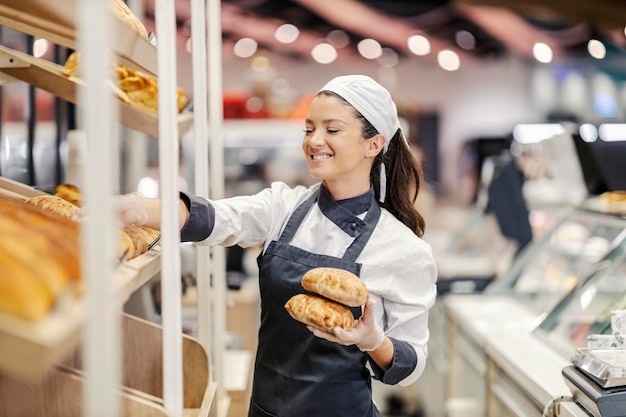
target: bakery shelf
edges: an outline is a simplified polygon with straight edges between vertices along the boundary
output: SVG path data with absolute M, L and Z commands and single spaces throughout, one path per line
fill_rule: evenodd
M 162 348 L 163 338 L 162 327 L 127 314 L 121 314 L 122 340 L 122 391 L 128 395 L 145 399 L 159 406 L 163 406 L 163 389 Z M 181 333 L 182 341 L 183 365 L 183 404 L 185 417 L 204 417 L 216 415 L 217 401 L 217 385 L 209 380 L 209 364 L 206 352 L 197 339 Z M 76 349 L 73 355 L 69 355 L 59 367 L 69 373 L 83 376 L 83 368 L 82 353 L 80 349 Z
M 5 372 L 12 375 L 26 379 L 31 379 L 37 378 L 55 363 L 72 350 L 80 340 L 83 325 L 85 321 L 85 306 L 83 301 L 68 295 L 67 299 L 61 300 L 58 307 L 42 320 L 35 322 L 30 322 L 5 313 L 0 313 L 0 373 Z M 113 286 L 120 308 L 134 291 L 145 283 L 160 270 L 160 249 L 158 245 L 146 253 L 119 266 L 113 275 Z
M 0 25 L 8 27 L 27 34 L 46 39 L 52 42 L 77 51 L 77 30 L 75 22 L 78 6 L 76 0 L 3 0 L 0 6 Z M 126 24 L 118 17 L 111 13 L 113 17 L 111 32 L 114 37 L 110 43 L 113 52 L 123 59 L 125 65 L 146 71 L 157 75 L 157 53 L 155 47 Z
M 78 90 L 84 83 L 78 79 L 66 76 L 63 71 L 64 67 L 46 60 L 34 57 L 28 54 L 5 47 L 0 45 L 0 72 L 44 90 L 67 101 L 78 105 Z M 118 99 L 119 105 L 118 120 L 122 124 L 130 128 L 144 133 L 154 138 L 158 138 L 158 116 L 140 110 Z M 193 114 L 188 111 L 184 111 L 178 115 L 178 125 L 179 135 L 184 134 L 191 126 L 193 122 Z
M 56 362 L 73 349 L 81 338 L 82 327 L 85 321 L 85 306 L 83 300 L 67 293 L 67 297 L 62 297 L 53 311 L 41 321 L 32 322 L 4 313 L 0 313 L 0 374 L 4 373 L 31 380 L 39 377 Z M 157 245 L 149 251 L 135 258 L 120 264 L 112 274 L 112 287 L 120 309 L 134 291 L 150 280 L 160 269 L 161 247 Z M 0 177 L 0 198 L 5 198 L 7 193 L 18 200 L 21 196 L 23 200 L 44 193 L 26 185 Z

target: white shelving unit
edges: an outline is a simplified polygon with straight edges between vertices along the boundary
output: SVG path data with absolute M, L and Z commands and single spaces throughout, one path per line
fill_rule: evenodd
M 219 272 L 211 271 L 208 252 L 199 252 L 198 269 L 206 279 L 197 305 L 206 321 L 198 324 L 202 341 L 181 334 L 179 227 L 174 214 L 178 206 L 178 138 L 193 125 L 199 155 L 196 161 L 197 195 L 208 196 L 208 141 L 206 107 L 201 105 L 207 87 L 202 76 L 207 70 L 204 42 L 194 46 L 194 86 L 200 98 L 194 98 L 197 120 L 188 112 L 179 113 L 176 107 L 175 44 L 174 0 L 156 1 L 157 26 L 160 32 L 159 47 L 155 47 L 110 12 L 105 2 L 96 5 L 90 0 L 4 0 L 0 5 L 0 25 L 73 49 L 92 48 L 83 63 L 87 82 L 105 82 L 106 71 L 93 65 L 99 60 L 97 51 L 111 50 L 119 63 L 159 76 L 159 115 L 151 115 L 123 103 L 117 103 L 115 112 L 102 111 L 103 99 L 94 95 L 94 86 L 64 75 L 61 66 L 0 45 L 0 72 L 45 90 L 82 108 L 89 147 L 96 153 L 86 175 L 85 198 L 91 209 L 85 224 L 83 260 L 89 267 L 83 277 L 88 289 L 85 296 L 70 301 L 39 322 L 29 322 L 0 313 L 0 409 L 11 415 L 48 415 L 81 416 L 96 410 L 107 415 L 180 417 L 226 415 L 228 403 L 218 392 L 220 378 L 215 377 L 211 358 L 220 355 L 219 320 L 216 331 L 209 332 L 214 314 L 220 320 L 220 305 L 208 306 L 208 277 L 212 272 L 220 282 Z M 163 224 L 160 244 L 141 256 L 109 269 L 107 263 L 113 247 L 113 219 L 108 211 L 113 191 L 111 178 L 101 178 L 111 174 L 112 158 L 110 146 L 94 133 L 109 133 L 116 122 L 159 140 L 159 153 Z M 120 313 L 121 308 L 131 295 L 160 271 L 163 288 L 163 326 L 157 326 Z M 33 188 L 0 178 L 0 190 L 12 198 L 25 199 L 42 193 Z M 206 0 L 192 0 L 194 9 L 193 32 L 196 39 L 206 38 Z M 211 197 L 220 198 L 220 165 L 211 168 Z M 221 85 L 221 49 L 210 57 L 220 62 L 213 64 L 212 86 Z M 211 136 L 220 137 L 221 113 L 211 115 Z M 213 14 L 219 19 L 220 1 L 209 1 Z M 103 266 L 98 272 L 89 263 L 104 257 Z M 94 13 L 101 13 L 102 19 L 91 19 Z M 91 23 L 77 26 L 80 18 Z M 213 299 L 226 299 L 217 293 Z M 221 103 L 221 93 L 215 101 Z

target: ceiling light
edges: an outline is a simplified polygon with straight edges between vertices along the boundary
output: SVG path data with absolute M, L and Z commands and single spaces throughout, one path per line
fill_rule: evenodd
M 395 50 L 386 47 L 382 48 L 382 52 L 380 56 L 377 60 L 379 64 L 383 67 L 388 68 L 393 68 L 399 63 L 399 59 L 398 55 Z
M 437 56 L 437 61 L 441 68 L 447 71 L 457 71 L 460 67 L 460 58 L 456 52 L 449 50 L 441 50 Z
M 277 28 L 274 35 L 277 40 L 282 43 L 287 44 L 294 42 L 299 36 L 300 32 L 298 28 L 292 24 L 283 24 Z
M 350 39 L 346 32 L 340 29 L 336 29 L 329 32 L 326 38 L 329 43 L 336 48 L 339 49 L 343 48 L 349 45 Z
M 587 45 L 588 52 L 593 58 L 600 59 L 604 59 L 606 55 L 606 49 L 604 45 L 601 41 L 594 39 L 590 39 Z
M 538 42 L 533 45 L 533 55 L 538 62 L 545 63 L 550 63 L 553 58 L 553 52 L 550 46 L 542 42 Z
M 421 35 L 411 35 L 407 40 L 407 45 L 410 51 L 414 54 L 419 56 L 423 56 L 429 54 L 431 50 L 431 46 L 429 40 L 425 36 Z
M 250 38 L 242 38 L 236 42 L 233 48 L 233 51 L 236 56 L 243 58 L 247 58 L 252 56 L 256 52 L 258 45 L 256 41 Z
M 314 60 L 322 64 L 329 64 L 335 61 L 338 55 L 335 47 L 327 43 L 319 43 L 312 49 L 311 54 Z
M 455 38 L 456 42 L 462 49 L 469 50 L 473 50 L 476 44 L 476 40 L 474 36 L 468 31 L 464 30 L 460 30 L 455 33 Z
M 382 52 L 382 48 L 379 42 L 371 38 L 367 38 L 362 40 L 358 43 L 357 48 L 359 52 L 364 58 L 369 59 L 376 59 L 381 56 Z

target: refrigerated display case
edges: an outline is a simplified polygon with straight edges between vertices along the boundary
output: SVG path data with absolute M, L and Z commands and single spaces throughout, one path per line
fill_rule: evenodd
M 482 294 L 462 295 L 449 295 L 444 301 L 448 339 L 447 398 L 472 398 L 484 405 L 487 397 L 488 363 L 485 347 L 490 340 L 497 341 L 507 335 L 529 335 L 556 305 L 562 297 L 578 284 L 580 279 L 624 236 L 619 235 L 626 228 L 626 219 L 580 208 L 563 208 L 555 215 L 551 226 L 539 237 L 535 239 L 518 255 L 509 271 L 503 278 L 493 282 Z
M 611 313 L 626 309 L 626 230 L 622 230 L 614 241 L 606 255 L 592 265 L 577 285 L 552 309 L 532 332 L 500 335 L 486 338 L 484 347 L 488 364 L 487 416 L 541 416 L 547 404 L 554 398 L 569 397 L 568 409 L 572 412 L 578 407 L 580 411 L 599 417 L 608 414 L 601 414 L 598 408 L 589 405 L 598 404 L 604 394 L 612 396 L 610 401 L 615 402 L 615 387 L 603 387 L 597 390 L 587 390 L 580 387 L 592 386 L 586 382 L 592 379 L 586 376 L 591 371 L 581 372 L 573 368 L 581 368 L 581 352 L 585 352 L 589 335 L 615 336 L 616 343 L 623 339 L 612 334 Z M 516 410 L 525 410 L 520 415 Z M 601 385 L 596 381 L 597 388 Z
M 611 312 L 626 309 L 626 230 L 620 235 L 621 239 L 602 260 L 594 265 L 590 273 L 583 282 L 566 295 L 545 318 L 534 331 L 535 335 L 543 340 L 554 349 L 567 358 L 571 358 L 577 348 L 586 347 L 588 336 L 593 335 L 611 335 Z

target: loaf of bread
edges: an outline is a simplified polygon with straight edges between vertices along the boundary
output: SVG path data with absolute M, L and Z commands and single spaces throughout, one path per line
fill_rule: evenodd
M 122 232 L 126 234 L 132 241 L 134 249 L 131 257 L 130 253 L 127 259 L 132 259 L 144 253 L 148 250 L 148 246 L 159 236 L 159 231 L 145 226 L 127 226 L 122 229 Z
M 38 320 L 48 313 L 62 292 L 69 288 L 70 283 L 79 281 L 81 275 L 80 262 L 80 240 L 78 224 L 35 205 L 13 200 L 0 199 L 0 264 L 2 268 L 0 275 L 0 310 L 30 320 Z
M 335 327 L 340 327 L 348 330 L 354 326 L 354 317 L 351 311 L 346 307 L 339 304 L 315 295 L 307 294 L 297 294 L 289 299 L 285 306 L 285 308 L 292 318 L 300 322 L 331 333 Z
M 302 278 L 302 285 L 304 289 L 321 295 L 327 298 L 348 306 L 355 307 L 360 306 L 366 303 L 369 295 L 367 288 L 360 278 L 347 270 L 325 267 L 320 267 L 309 270 Z
M 41 208 L 71 220 L 75 214 L 79 211 L 79 207 L 59 197 L 51 195 L 43 195 L 41 196 L 33 197 L 27 200 L 27 203 Z
M 64 183 L 55 187 L 55 196 L 61 198 L 78 207 L 82 207 L 82 194 L 77 186 L 72 184 Z

